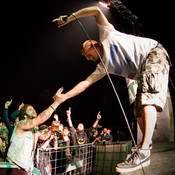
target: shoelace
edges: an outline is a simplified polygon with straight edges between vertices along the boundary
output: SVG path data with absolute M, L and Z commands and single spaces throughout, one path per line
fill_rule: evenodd
M 138 158 L 139 158 L 139 156 L 137 152 L 133 152 L 130 157 L 126 160 L 125 161 L 127 164 L 132 163 L 133 163 L 134 160 Z

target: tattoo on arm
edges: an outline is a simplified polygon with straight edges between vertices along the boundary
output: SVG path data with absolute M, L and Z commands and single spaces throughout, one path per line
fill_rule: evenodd
M 44 112 L 43 112 L 40 114 L 40 118 L 44 121 L 45 121 L 51 116 L 48 115 Z
M 39 114 L 39 116 L 38 116 L 40 121 L 39 124 L 43 123 L 44 122 L 49 119 L 53 112 L 54 112 L 52 108 L 48 107 L 50 108 L 48 108 Z M 37 123 L 37 125 L 38 125 L 38 124 Z

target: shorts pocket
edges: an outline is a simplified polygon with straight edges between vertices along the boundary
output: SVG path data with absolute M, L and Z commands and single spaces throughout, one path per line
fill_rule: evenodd
M 142 81 L 142 92 L 158 93 L 160 91 L 161 87 L 161 74 L 159 73 L 151 73 L 147 72 L 147 73 L 142 74 L 141 83 Z

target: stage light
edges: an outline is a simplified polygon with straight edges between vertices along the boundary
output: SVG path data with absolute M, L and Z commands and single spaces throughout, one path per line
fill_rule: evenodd
M 128 20 L 133 24 L 135 24 L 137 22 L 138 18 L 138 17 L 131 12 L 120 0 L 100 0 L 99 3 L 101 5 L 106 8 L 110 9 L 111 12 L 112 10 L 112 12 L 121 14 L 124 18 Z
M 100 0 L 99 3 L 100 5 L 108 9 L 109 9 L 110 2 L 108 1 L 110 0 Z
M 114 13 L 118 13 L 121 14 L 124 18 L 128 20 L 133 24 L 134 24 L 137 22 L 138 18 L 136 15 L 135 15 L 125 6 L 124 5 L 120 0 L 110 0 L 109 3 L 108 8 L 109 6 L 110 10 L 116 12 Z

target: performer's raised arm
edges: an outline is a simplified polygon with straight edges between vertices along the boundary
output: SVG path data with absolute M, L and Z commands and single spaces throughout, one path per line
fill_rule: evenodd
M 97 23 L 104 26 L 108 26 L 109 24 L 108 20 L 107 19 L 103 13 L 100 9 L 99 7 L 95 6 L 91 7 L 84 8 L 70 15 L 71 16 L 66 15 L 60 16 L 60 17 L 53 20 L 51 21 L 53 22 L 57 22 L 59 28 L 60 27 L 61 27 L 74 20 L 76 19 L 74 18 L 79 18 L 92 16 L 95 17 Z

